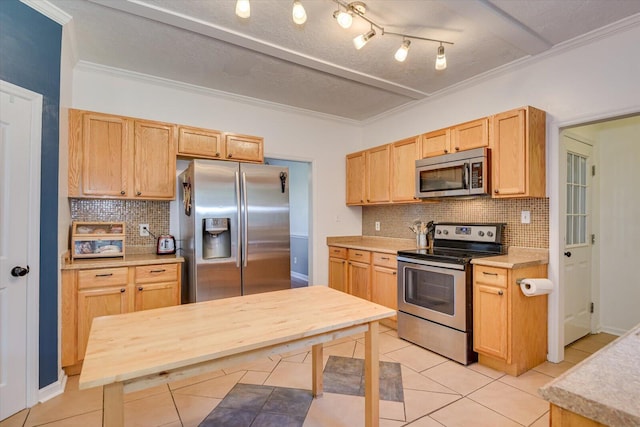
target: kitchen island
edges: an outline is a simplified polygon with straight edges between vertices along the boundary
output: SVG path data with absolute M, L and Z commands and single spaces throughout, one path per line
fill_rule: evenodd
M 551 403 L 551 427 L 578 425 L 588 427 L 593 427 L 605 425 L 615 427 L 640 426 L 640 324 L 630 331 L 541 388 L 538 393 Z
M 379 426 L 379 384 L 378 321 L 394 315 L 395 311 L 323 286 L 312 286 L 164 308 L 96 318 L 92 326 L 79 383 L 80 389 L 104 386 L 103 426 L 122 426 L 124 422 L 123 393 L 142 389 L 263 357 L 311 346 L 312 362 L 311 372 L 314 397 L 322 394 L 323 343 L 358 333 L 365 333 L 365 426 Z

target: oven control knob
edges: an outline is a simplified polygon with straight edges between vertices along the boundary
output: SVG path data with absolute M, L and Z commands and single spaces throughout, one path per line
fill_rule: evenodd
M 448 233 L 448 230 L 444 230 L 443 233 L 446 235 L 448 235 L 449 231 Z
M 480 237 L 483 237 L 485 233 L 483 231 L 479 231 L 478 234 Z
M 488 237 L 493 237 L 494 234 L 492 233 L 494 232 L 488 231 L 487 234 Z
M 442 232 L 441 230 L 437 230 L 436 234 L 440 235 Z

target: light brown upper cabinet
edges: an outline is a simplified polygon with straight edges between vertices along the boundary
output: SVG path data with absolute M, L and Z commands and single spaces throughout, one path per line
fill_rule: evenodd
M 215 130 L 183 126 L 180 126 L 179 131 L 178 156 L 197 158 L 206 158 L 246 162 L 263 163 L 264 159 L 263 149 L 264 143 L 264 139 L 260 137 L 229 133 L 225 133 Z
M 390 202 L 390 145 L 388 144 L 364 151 L 353 153 L 346 156 L 346 201 L 347 205 L 360 205 Z
M 365 178 L 366 156 L 364 151 L 348 154 L 346 157 L 346 205 L 359 205 L 364 204 L 366 196 L 365 195 Z
M 264 141 L 263 138 L 254 136 L 226 133 L 225 135 L 224 158 L 237 161 L 262 163 L 264 162 L 263 145 Z
M 175 199 L 175 126 L 170 124 L 134 119 L 120 116 L 70 109 L 69 116 L 70 135 L 69 140 L 69 166 L 68 183 L 69 197 L 88 197 L 166 200 Z
M 384 145 L 367 150 L 366 155 L 366 203 L 376 203 L 389 202 L 390 198 L 390 149 L 389 145 Z
M 415 197 L 415 161 L 420 158 L 420 136 L 414 136 L 391 144 L 391 202 L 415 202 L 419 201 Z
M 450 129 L 442 129 L 436 131 L 430 132 L 422 135 L 421 152 L 421 158 L 426 158 L 446 154 L 450 152 L 450 143 L 451 139 L 450 134 L 451 134 Z
M 450 152 L 455 152 L 468 150 L 476 148 L 485 147 L 489 146 L 489 118 L 483 118 L 458 125 L 451 128 L 451 148 Z
M 216 159 L 224 158 L 223 150 L 224 146 L 223 142 L 224 136 L 220 131 L 191 127 L 181 126 L 179 128 L 178 151 L 178 155 L 192 157 Z
M 532 197 L 546 197 L 545 151 L 546 113 L 533 107 L 524 107 L 495 115 L 491 118 L 492 124 L 492 160 L 493 180 L 492 185 L 494 198 Z

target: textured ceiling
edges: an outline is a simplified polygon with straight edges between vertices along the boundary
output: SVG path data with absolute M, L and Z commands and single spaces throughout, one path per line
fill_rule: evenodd
M 251 17 L 243 20 L 235 15 L 235 0 L 48 0 L 73 17 L 78 58 L 83 61 L 161 77 L 231 93 L 356 120 L 365 120 L 516 60 L 541 53 L 556 45 L 640 12 L 640 0 L 368 0 L 366 15 L 388 31 L 454 42 L 453 46 L 445 45 L 448 68 L 440 72 L 433 69 L 438 43 L 414 40 L 406 61 L 401 64 L 392 58 L 402 39 L 393 35 L 379 33 L 360 51 L 353 48 L 352 38 L 370 29 L 369 24 L 357 17 L 348 31 L 339 27 L 331 15 L 338 5 L 332 0 L 301 0 L 309 18 L 302 27 L 291 20 L 291 0 L 251 0 Z

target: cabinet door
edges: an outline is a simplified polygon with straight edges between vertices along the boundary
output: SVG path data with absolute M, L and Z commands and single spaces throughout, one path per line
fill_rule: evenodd
M 78 360 L 82 360 L 84 356 L 92 321 L 96 317 L 118 314 L 127 312 L 127 294 L 125 285 L 116 287 L 86 289 L 78 291 L 77 314 L 78 323 L 77 328 L 77 342 Z
M 415 194 L 415 162 L 419 157 L 419 147 L 420 137 L 415 137 L 396 142 L 391 147 L 391 201 L 396 202 L 416 201 Z
M 193 157 L 218 159 L 224 156 L 222 151 L 224 147 L 222 133 L 218 131 L 180 126 L 179 130 L 178 145 L 178 155 L 183 155 Z
M 393 309 L 397 310 L 397 297 L 398 293 L 397 270 L 385 267 L 375 266 L 374 265 L 372 273 L 371 301 Z
M 365 185 L 365 152 L 359 152 L 357 153 L 353 153 L 346 156 L 346 205 L 360 205 L 364 203 Z
M 446 154 L 450 151 L 450 129 L 443 129 L 436 131 L 430 132 L 422 135 L 421 150 L 421 158 L 426 158 Z
M 81 195 L 94 196 L 109 196 L 122 197 L 129 196 L 127 186 L 128 182 L 129 148 L 129 138 L 128 134 L 130 123 L 126 118 L 95 113 L 83 113 L 81 134 L 82 172 Z M 70 153 L 70 157 L 75 158 L 79 153 Z M 75 162 L 70 159 L 70 164 Z
M 174 125 L 145 121 L 135 121 L 134 155 L 134 188 L 136 197 L 158 199 L 175 199 L 175 192 L 176 154 L 174 136 Z
M 506 361 L 508 358 L 508 289 L 475 283 L 474 286 L 474 350 L 478 352 L 497 357 Z
M 371 149 L 366 152 L 366 199 L 367 203 L 378 203 L 390 201 L 390 149 L 389 144 Z
M 347 279 L 347 262 L 345 259 L 329 257 L 329 287 L 344 292 L 348 292 Z
M 230 134 L 225 134 L 225 155 L 228 160 L 233 160 L 262 163 L 264 162 L 263 145 L 263 138 L 244 135 Z
M 475 148 L 485 147 L 489 147 L 488 118 L 484 118 L 455 126 L 451 130 L 451 140 L 452 152 L 468 150 Z
M 492 154 L 494 194 L 496 197 L 522 195 L 526 194 L 526 177 L 528 172 L 526 162 L 526 146 L 524 137 L 525 127 L 525 110 L 515 110 L 493 116 L 493 145 Z
M 349 261 L 348 271 L 349 269 L 349 293 L 355 296 L 365 299 L 370 300 L 370 280 L 371 268 L 370 264 L 351 261 Z
M 167 282 L 163 283 L 146 283 L 136 285 L 135 298 L 135 311 L 166 307 L 177 305 L 179 304 L 179 288 L 177 282 Z

